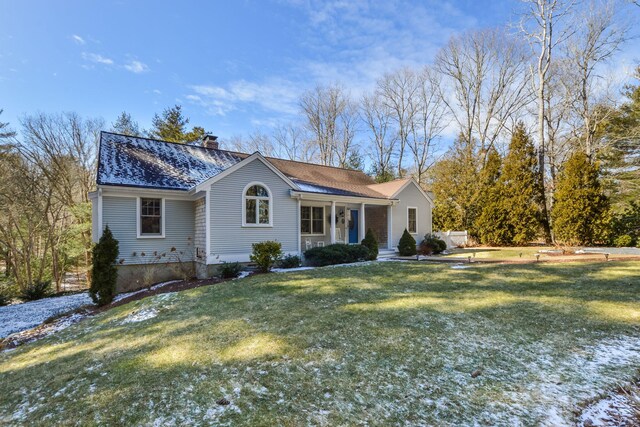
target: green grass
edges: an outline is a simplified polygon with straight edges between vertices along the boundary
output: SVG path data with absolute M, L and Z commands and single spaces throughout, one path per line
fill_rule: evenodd
M 448 265 L 387 262 L 354 267 L 326 268 L 292 273 L 262 275 L 216 285 L 152 297 L 115 308 L 43 340 L 0 355 L 0 424 L 163 425 L 348 425 L 355 424 L 386 425 L 504 425 L 572 422 L 575 405 L 635 376 L 640 360 L 640 262 L 619 263 L 510 265 L 475 265 L 465 269 L 453 269 Z M 232 404 L 223 407 L 215 402 L 226 397 Z M 483 371 L 477 379 L 469 376 L 476 368 Z

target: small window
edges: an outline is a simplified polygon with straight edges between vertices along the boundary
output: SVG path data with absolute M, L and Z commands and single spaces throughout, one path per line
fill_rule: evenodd
M 244 225 L 255 226 L 268 226 L 271 222 L 271 199 L 270 194 L 267 188 L 258 184 L 251 184 L 246 190 L 244 196 Z
M 416 234 L 417 232 L 417 208 L 408 207 L 408 211 L 407 224 L 407 229 L 409 233 Z
M 162 236 L 163 232 L 162 227 L 162 199 L 150 198 L 140 198 L 140 235 L 145 236 Z
M 301 234 L 324 234 L 324 207 L 301 206 Z

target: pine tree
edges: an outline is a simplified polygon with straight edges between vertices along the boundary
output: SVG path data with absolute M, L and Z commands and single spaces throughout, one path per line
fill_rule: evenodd
M 118 242 L 114 237 L 107 225 L 99 241 L 93 248 L 93 262 L 91 274 L 91 283 L 89 293 L 92 299 L 97 305 L 102 306 L 111 303 L 116 294 L 117 271 L 116 262 L 119 253 Z
M 153 128 L 149 131 L 149 137 L 171 142 L 183 143 L 192 142 L 202 138 L 206 132 L 203 127 L 193 127 L 191 131 L 187 131 L 187 126 L 190 119 L 183 116 L 181 105 L 174 105 L 176 106 L 165 109 L 161 115 L 155 114 L 152 120 L 152 124 Z
M 539 183 L 535 148 L 527 133 L 523 123 L 519 123 L 515 129 L 509 147 L 509 151 L 504 160 L 503 170 L 499 183 L 502 188 L 504 208 L 508 213 L 511 234 L 509 244 L 516 245 L 522 245 L 531 242 L 536 236 L 540 228 L 540 212 L 537 199 L 540 192 L 538 188 Z
M 416 241 L 406 228 L 399 242 L 398 248 L 400 256 L 411 256 L 416 255 L 417 251 L 417 246 Z
M 554 196 L 554 207 L 552 212 L 553 228 L 556 239 L 567 244 L 582 245 L 587 245 L 606 239 L 610 221 L 609 202 L 603 191 L 599 176 L 599 167 L 597 163 L 592 163 L 584 152 L 580 150 L 574 153 L 563 165 L 559 175 Z
M 132 136 L 142 136 L 137 122 L 133 120 L 130 114 L 124 111 L 123 111 L 112 125 L 112 131 L 120 134 Z

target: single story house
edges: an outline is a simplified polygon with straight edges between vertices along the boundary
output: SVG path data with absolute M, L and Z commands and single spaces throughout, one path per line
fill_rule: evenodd
M 201 278 L 213 275 L 216 265 L 225 262 L 248 262 L 253 243 L 268 240 L 280 241 L 284 253 L 302 255 L 306 249 L 338 242 L 355 244 L 361 242 L 368 227 L 376 233 L 381 249 L 394 250 L 405 228 L 419 241 L 424 234 L 432 232 L 433 197 L 410 178 L 379 184 L 360 171 L 280 159 L 219 149 L 216 136 L 206 136 L 200 145 L 180 144 L 146 138 L 101 132 L 97 173 L 97 189 L 89 195 L 93 205 L 93 240 L 98 240 L 107 225 L 120 244 L 118 291 L 130 290 L 153 281 L 166 280 L 181 274 L 194 274 Z

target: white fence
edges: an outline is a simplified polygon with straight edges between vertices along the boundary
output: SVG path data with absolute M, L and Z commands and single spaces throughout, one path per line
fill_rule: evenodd
M 444 232 L 438 232 L 434 233 L 437 237 L 443 240 L 446 244 L 448 249 L 458 247 L 462 247 L 467 245 L 468 237 L 467 231 L 448 231 Z

